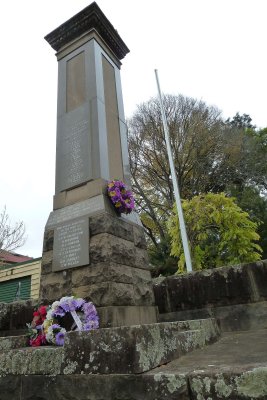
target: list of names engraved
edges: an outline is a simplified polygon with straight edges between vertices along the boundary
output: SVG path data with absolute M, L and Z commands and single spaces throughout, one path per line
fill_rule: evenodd
M 89 219 L 87 218 L 72 220 L 67 223 L 56 226 L 54 232 L 54 242 L 53 265 L 53 270 L 57 271 L 89 264 Z
M 79 115 L 66 114 L 66 119 L 61 119 L 58 123 L 56 171 L 56 193 L 79 185 L 92 179 L 91 156 L 91 149 L 90 126 L 88 118 L 84 118 L 82 110 L 78 109 L 73 112 L 74 114 L 78 113 Z
M 88 126 L 88 122 L 83 120 L 78 122 L 73 126 L 69 136 L 66 142 L 68 152 L 67 153 L 67 162 L 69 168 L 67 178 L 67 187 L 71 187 L 83 182 L 87 179 L 86 174 L 85 162 L 83 155 L 83 147 L 85 144 L 85 140 L 84 138 L 87 132 Z

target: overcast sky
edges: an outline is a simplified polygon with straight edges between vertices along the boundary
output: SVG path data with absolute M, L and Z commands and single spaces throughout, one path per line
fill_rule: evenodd
M 154 68 L 158 69 L 162 91 L 166 93 L 182 94 L 200 99 L 221 109 L 225 117 L 232 117 L 237 112 L 250 114 L 254 123 L 259 127 L 267 127 L 266 99 L 267 89 L 266 15 L 267 9 L 267 0 L 103 0 L 98 0 L 98 4 L 131 51 L 123 61 L 121 74 L 126 117 L 130 117 L 137 105 L 156 95 Z M 43 37 L 89 4 L 89 0 L 48 0 L 44 1 L 28 0 L 2 1 L 0 6 L 1 18 L 0 30 L 1 46 L 1 144 L 0 211 L 5 205 L 13 223 L 22 219 L 26 225 L 28 239 L 25 246 L 17 251 L 23 254 L 35 257 L 41 257 L 44 227 L 52 207 L 52 200 L 54 191 L 56 127 L 57 63 L 53 50 Z

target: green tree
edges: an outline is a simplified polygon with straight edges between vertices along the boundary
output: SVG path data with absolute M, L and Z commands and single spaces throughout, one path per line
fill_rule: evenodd
M 174 202 L 173 187 L 168 159 L 160 109 L 160 105 L 157 99 L 151 99 L 149 102 L 139 105 L 136 112 L 128 122 L 129 132 L 129 143 L 130 163 L 133 189 L 135 193 L 137 206 L 147 234 L 155 247 L 159 247 L 160 242 L 166 240 L 166 223 Z M 222 147 L 221 132 L 228 129 L 221 118 L 219 110 L 214 107 L 207 106 L 204 102 L 181 96 L 174 96 L 168 95 L 163 98 L 169 129 L 175 167 L 182 196 L 187 198 L 199 193 L 203 188 L 212 186 L 211 179 L 217 186 L 217 181 L 213 175 L 218 175 L 217 168 L 221 169 Z
M 236 202 L 241 209 L 249 214 L 250 219 L 258 224 L 258 228 L 257 231 L 260 237 L 259 242 L 260 247 L 263 249 L 262 258 L 265 259 L 267 258 L 267 197 L 261 191 L 258 187 L 250 186 L 241 187 L 234 185 L 230 185 L 227 190 L 227 193 L 231 196 L 235 197 Z
M 267 129 L 257 130 L 245 128 L 238 128 L 233 126 L 231 130 L 231 135 L 233 139 L 233 144 L 235 141 L 236 157 L 229 159 L 231 167 L 231 171 L 228 182 L 226 182 L 226 187 L 229 183 L 232 184 L 239 185 L 240 187 L 251 186 L 257 187 L 264 190 L 267 190 L 267 165 L 266 161 L 267 157 Z M 228 151 L 231 151 L 230 147 Z
M 247 114 L 245 114 L 241 115 L 237 112 L 235 116 L 231 119 L 229 117 L 226 121 L 226 123 L 230 124 L 231 126 L 244 129 L 245 128 L 250 129 L 254 129 L 257 127 L 254 125 L 252 125 L 252 118 Z
M 260 238 L 256 231 L 258 224 L 249 219 L 249 215 L 236 205 L 233 198 L 226 197 L 224 193 L 217 194 L 207 193 L 209 194 L 196 196 L 189 200 L 183 201 L 183 207 L 191 251 L 193 267 L 196 270 L 259 260 L 261 257 L 262 248 L 256 243 Z M 185 262 L 180 233 L 178 220 L 176 212 L 171 217 L 168 224 L 172 247 L 171 254 L 179 258 L 178 267 L 179 272 L 185 271 Z
M 231 196 L 231 188 L 235 187 L 242 192 L 245 187 L 253 187 L 260 193 L 267 189 L 267 129 L 257 130 L 252 124 L 249 114 L 239 115 L 225 121 L 216 107 L 210 107 L 202 101 L 182 96 L 165 95 L 163 101 L 168 123 L 173 157 L 181 195 L 185 199 L 190 199 L 198 194 L 228 192 Z M 168 256 L 167 252 L 170 247 L 166 224 L 171 212 L 174 201 L 173 188 L 165 142 L 160 106 L 157 99 L 153 98 L 149 101 L 139 105 L 132 118 L 128 121 L 130 164 L 133 190 L 136 198 L 137 209 L 149 239 L 149 250 L 151 262 L 157 265 L 155 271 L 165 274 L 172 271 L 176 260 Z M 264 233 L 264 222 L 259 228 L 259 232 Z

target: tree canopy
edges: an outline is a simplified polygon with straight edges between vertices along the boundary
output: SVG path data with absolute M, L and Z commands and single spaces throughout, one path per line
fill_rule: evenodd
M 237 114 L 232 119 L 224 120 L 219 110 L 213 106 L 208 106 L 205 102 L 183 96 L 165 95 L 163 101 L 168 125 L 173 156 L 181 197 L 188 200 L 200 194 L 225 192 L 230 196 L 238 190 L 237 202 L 241 200 L 241 193 L 247 188 L 253 188 L 256 205 L 258 197 L 263 197 L 267 189 L 267 129 L 257 130 L 248 114 L 241 115 Z M 128 121 L 130 164 L 133 190 L 135 194 L 137 207 L 139 213 L 146 232 L 150 240 L 150 252 L 152 261 L 158 263 L 168 259 L 167 263 L 172 269 L 177 261 L 169 257 L 170 241 L 166 226 L 167 220 L 171 214 L 174 202 L 173 187 L 168 160 L 160 109 L 160 105 L 157 99 L 153 98 L 147 102 L 139 105 L 132 118 Z
M 225 129 L 220 113 L 216 108 L 208 106 L 203 102 L 181 96 L 169 96 L 164 96 L 164 103 L 170 134 L 170 138 L 178 181 L 182 197 L 189 198 L 198 193 L 204 188 L 211 187 L 217 183 L 214 176 L 219 173 L 222 150 L 220 131 Z M 149 236 L 155 245 L 158 235 L 162 240 L 166 236 L 164 224 L 171 211 L 174 201 L 173 188 L 166 148 L 159 103 L 155 98 L 148 102 L 140 105 L 133 117 L 129 122 L 129 137 L 130 163 L 133 180 L 133 188 L 135 192 L 142 220 Z
M 239 207 L 235 203 L 233 198 L 226 197 L 224 193 L 219 194 L 207 193 L 209 194 L 194 196 L 192 199 L 183 201 L 183 207 L 187 230 L 188 240 L 190 244 L 193 267 L 196 270 L 207 268 L 213 268 L 226 265 L 260 260 L 262 249 L 256 242 L 260 239 L 256 231 L 257 227 L 257 223 L 250 220 L 249 215 Z M 176 207 L 174 207 L 174 215 L 170 217 L 168 225 L 171 238 L 171 254 L 179 258 L 178 265 L 178 271 L 182 273 L 185 269 L 185 259 L 181 239 Z

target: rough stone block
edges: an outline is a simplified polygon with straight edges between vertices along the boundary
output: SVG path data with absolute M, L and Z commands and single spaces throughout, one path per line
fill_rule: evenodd
M 128 241 L 109 234 L 104 233 L 92 237 L 90 241 L 90 258 L 92 263 L 98 263 L 103 262 L 112 261 L 131 266 L 135 266 L 135 251 L 134 244 Z
M 143 229 L 108 213 L 102 212 L 101 214 L 90 216 L 90 222 L 89 226 L 90 232 L 89 250 L 90 264 L 58 272 L 52 271 L 53 265 L 53 250 L 51 246 L 53 242 L 53 230 L 48 231 L 45 236 L 45 251 L 43 255 L 43 260 L 40 290 L 40 298 L 43 303 L 49 304 L 63 296 L 74 295 L 92 301 L 97 307 L 120 306 L 154 306 L 154 295 L 152 286 L 147 253 L 145 247 Z M 142 318 L 142 322 L 155 322 L 154 316 L 147 321 Z M 126 322 L 121 321 L 124 326 Z
M 52 230 L 46 230 L 44 234 L 43 249 L 43 253 L 48 251 L 53 250 L 54 236 L 54 231 Z
M 26 347 L 28 343 L 28 338 L 24 335 L 20 336 L 14 336 L 4 337 L 0 337 L 0 351 L 5 351 L 18 348 Z
M 138 303 L 137 304 L 149 305 L 153 305 L 155 302 L 154 298 L 154 294 L 153 290 L 152 285 L 149 285 L 148 283 L 144 285 L 144 284 L 139 283 L 139 284 L 134 285 L 134 296 L 136 300 Z
M 149 265 L 149 261 L 148 254 L 146 250 L 135 247 L 135 255 L 134 259 L 135 261 L 135 265 L 137 268 L 150 269 Z
M 72 293 L 71 280 L 71 276 L 72 270 L 68 270 L 63 272 L 56 272 L 44 275 L 41 275 L 40 284 L 40 301 L 44 303 L 49 304 L 54 301 L 59 299 L 64 296 L 71 295 Z
M 158 321 L 158 317 L 157 308 L 153 306 L 111 306 L 109 307 L 98 307 L 97 311 L 99 316 L 100 323 L 100 327 L 104 328 L 135 325 L 156 323 Z
M 170 313 L 172 309 L 171 310 L 170 304 L 168 290 L 167 282 L 167 278 L 163 277 L 159 277 L 152 280 L 155 298 L 159 311 L 160 314 L 169 313 Z
M 150 285 L 152 285 L 151 273 L 147 270 L 135 268 L 133 268 L 132 271 L 133 277 L 133 281 L 135 284 L 139 284 L 139 283 L 143 284 L 146 283 Z
M 110 281 L 111 282 L 115 282 L 132 284 L 134 280 L 133 279 L 132 267 L 127 266 L 110 262 L 103 263 L 95 264 L 91 265 L 77 269 L 72 270 L 72 284 L 74 288 L 80 286 L 90 285 L 98 283 Z
M 83 297 L 88 299 L 93 302 L 96 306 L 100 306 L 121 305 L 119 306 L 128 305 L 138 305 L 138 300 L 140 303 L 140 296 L 135 296 L 134 288 L 132 284 L 117 283 L 109 282 L 103 282 L 98 284 L 92 285 L 80 286 L 76 288 L 73 288 L 73 292 L 79 297 Z
M 145 286 L 146 284 L 151 292 L 152 288 L 151 276 L 150 271 L 145 270 L 111 262 L 103 262 L 105 263 L 94 264 L 84 267 L 77 269 L 72 270 L 72 284 L 73 288 L 80 287 L 78 286 L 92 285 L 104 282 L 114 282 L 130 284 Z
M 10 310 L 9 325 L 9 330 L 16 330 L 25 329 L 26 327 L 26 323 L 31 321 L 34 309 L 38 301 L 34 300 L 27 300 L 25 301 L 20 301 L 9 303 Z
M 243 266 L 243 268 L 247 273 L 249 280 L 249 285 L 251 300 L 252 302 L 256 301 L 255 302 L 267 299 L 267 287 L 266 283 L 267 277 L 267 260 L 257 262 L 248 264 Z
M 147 248 L 147 245 L 145 237 L 144 230 L 142 227 L 134 226 L 133 227 L 133 233 L 135 247 L 136 246 L 140 248 L 145 249 Z
M 0 379 L 0 398 L 3 400 L 21 400 L 21 376 L 14 376 L 8 375 L 10 376 L 1 376 Z
M 43 253 L 42 260 L 41 273 L 42 275 L 47 274 L 52 272 L 52 268 L 53 254 L 53 250 L 51 250 Z
M 258 365 L 251 370 L 246 371 L 246 369 L 241 367 L 232 368 L 228 368 L 228 371 L 200 371 L 192 372 L 189 376 L 189 384 L 192 400 L 205 399 L 211 398 L 213 400 L 219 400 L 223 399 L 232 400 L 245 400 L 250 399 L 265 400 L 267 397 L 267 367 Z
M 21 392 L 21 397 L 7 397 L 6 400 L 45 400 L 49 399 L 54 400 L 71 400 L 75 399 L 84 400 L 145 400 L 183 400 L 189 400 L 187 385 L 187 380 L 185 376 L 176 376 L 173 374 L 167 374 L 147 375 L 77 375 L 60 375 L 55 377 L 41 376 L 23 376 L 21 387 L 18 381 L 18 387 Z M 3 382 L 6 388 L 11 384 L 10 378 L 7 382 Z M 14 379 L 15 384 L 18 379 Z
M 0 353 L 0 376 L 13 375 L 41 374 L 48 375 L 55 375 L 59 374 L 62 363 L 63 352 L 64 352 L 63 348 L 53 347 L 41 347 L 37 348 L 31 348 L 15 349 L 7 351 Z
M 265 283 L 267 278 L 267 265 L 266 261 L 262 261 L 253 263 L 228 267 L 223 267 L 212 270 L 204 270 L 178 276 L 165 278 L 160 284 L 156 281 L 154 287 L 155 298 L 160 310 L 160 313 L 194 309 L 199 309 L 205 307 L 215 307 L 249 303 L 260 301 L 267 299 L 267 291 Z
M 125 222 L 125 221 L 118 219 L 118 217 L 113 216 L 107 213 L 104 213 L 90 217 L 90 237 L 103 233 L 108 233 L 126 240 L 133 242 L 134 240 L 133 229 L 133 225 Z
M 208 322 L 202 321 L 197 325 L 189 325 L 186 327 L 197 327 L 201 329 L 182 330 L 186 328 L 178 322 L 174 323 L 166 323 L 137 326 L 104 329 L 87 332 L 71 332 L 67 334 L 64 348 L 65 352 L 64 362 L 62 366 L 62 373 L 67 374 L 71 365 L 73 368 L 71 373 L 79 373 L 83 374 L 98 373 L 104 374 L 121 373 L 141 373 L 166 363 L 179 356 L 196 348 L 201 347 L 213 340 L 218 336 L 218 329 L 214 320 Z
M 103 233 L 92 237 L 90 241 L 90 259 L 92 264 L 97 264 L 103 262 L 107 262 L 112 261 L 121 264 L 144 269 L 149 269 L 148 256 L 146 250 L 135 247 L 134 243 L 124 239 L 105 233 Z

